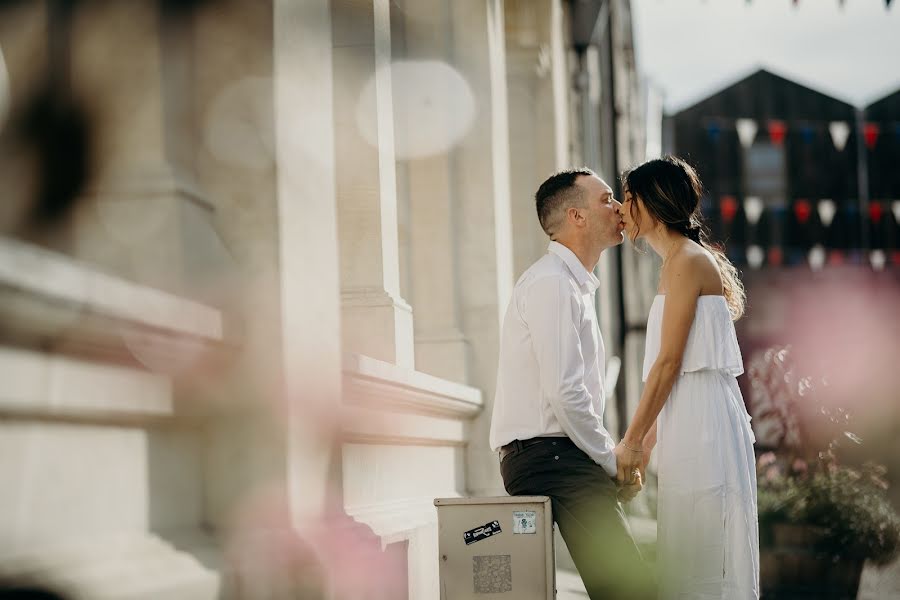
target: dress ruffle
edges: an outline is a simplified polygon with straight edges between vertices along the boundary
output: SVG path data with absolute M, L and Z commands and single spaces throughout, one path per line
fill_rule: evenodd
M 680 374 L 705 370 L 722 371 L 734 376 L 740 375 L 744 372 L 742 358 L 730 312 L 724 296 L 714 295 L 705 295 L 698 298 L 695 316 L 686 344 L 681 367 Z M 665 295 L 657 295 L 654 299 L 648 319 L 646 343 L 642 379 L 645 383 L 649 373 L 659 353 L 661 342 L 660 335 Z

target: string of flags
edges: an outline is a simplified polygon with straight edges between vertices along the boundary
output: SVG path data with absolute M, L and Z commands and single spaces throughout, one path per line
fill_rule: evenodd
M 889 9 L 893 0 L 885 0 L 885 7 Z M 792 0 L 792 4 L 795 8 L 799 6 L 799 0 Z M 837 0 L 840 7 L 844 7 L 846 0 Z M 753 0 L 746 0 L 747 4 L 751 4 Z
M 823 128 L 819 123 L 804 121 L 793 123 L 790 127 L 786 121 L 778 119 L 768 119 L 763 124 L 769 141 L 776 146 L 783 145 L 790 129 L 798 132 L 804 143 L 812 143 Z M 864 122 L 862 128 L 862 137 L 868 149 L 873 149 L 877 144 L 879 139 L 885 132 L 893 134 L 900 143 L 900 122 Z M 733 121 L 733 126 L 738 136 L 741 146 L 746 149 L 752 146 L 759 134 L 760 124 L 757 120 L 749 118 L 738 118 Z M 827 123 L 827 131 L 835 148 L 840 152 L 844 150 L 852 130 L 851 125 L 845 121 L 832 121 Z M 729 120 L 721 118 L 707 118 L 702 122 L 711 141 L 718 142 L 722 132 L 730 125 Z
M 866 252 L 859 250 L 853 250 L 827 249 L 819 243 L 806 252 L 797 251 L 787 258 L 782 248 L 775 246 L 767 248 L 755 244 L 747 247 L 746 252 L 746 262 L 754 270 L 761 268 L 765 264 L 776 266 L 781 266 L 788 262 L 792 264 L 807 263 L 813 271 L 818 271 L 827 266 L 860 265 L 867 261 L 875 271 L 882 271 L 889 264 L 895 267 L 900 267 L 900 250 L 889 250 L 877 249 Z
M 832 199 L 820 199 L 814 204 L 807 198 L 798 198 L 793 202 L 792 209 L 797 222 L 804 224 L 808 223 L 815 210 L 821 224 L 827 227 L 831 227 L 838 210 L 837 203 Z M 886 201 L 875 200 L 868 203 L 868 218 L 874 224 L 880 224 L 886 213 L 889 209 L 896 223 L 900 224 L 900 200 Z M 749 196 L 744 199 L 743 208 L 746 221 L 751 225 L 757 225 L 766 209 L 764 201 L 759 196 Z M 729 224 L 734 221 L 738 213 L 740 206 L 735 196 L 726 194 L 719 197 L 719 215 L 724 223 Z M 849 202 L 845 208 L 848 214 L 855 215 L 860 209 L 855 202 Z M 769 210 L 781 216 L 787 211 L 784 205 L 771 205 Z
M 821 270 L 825 265 L 836 266 L 848 264 L 859 265 L 868 262 L 874 270 L 881 271 L 889 264 L 900 268 L 900 249 L 887 250 L 875 248 L 869 251 L 857 250 L 826 249 L 822 244 L 816 244 L 807 252 L 794 248 L 788 248 L 788 257 L 781 246 L 775 245 L 765 248 L 758 244 L 749 244 L 743 257 L 752 269 L 759 269 L 765 264 L 776 266 L 787 264 L 807 264 L 814 270 Z M 747 223 L 755 227 L 767 210 L 782 219 L 788 214 L 785 205 L 774 205 L 767 207 L 762 198 L 755 196 L 746 197 L 741 206 L 735 196 L 726 194 L 719 197 L 719 214 L 725 224 L 733 223 L 742 205 Z M 796 221 L 802 225 L 808 224 L 813 215 L 817 215 L 822 226 L 830 228 L 840 209 L 834 199 L 821 199 L 815 202 L 805 198 L 795 199 L 791 208 Z M 867 215 L 872 225 L 878 225 L 891 214 L 896 224 L 900 224 L 900 200 L 887 201 L 873 201 L 868 204 Z M 853 217 L 858 216 L 859 208 L 853 201 L 843 207 L 847 214 Z

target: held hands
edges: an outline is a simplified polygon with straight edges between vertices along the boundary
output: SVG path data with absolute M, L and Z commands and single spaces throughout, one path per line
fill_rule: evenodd
M 617 473 L 616 480 L 619 485 L 631 485 L 637 480 L 641 480 L 641 473 L 645 466 L 643 447 L 638 447 L 627 444 L 623 440 L 615 447 L 614 452 L 616 457 L 617 469 Z
M 617 497 L 620 502 L 630 502 L 642 489 L 643 483 L 639 472 L 638 476 L 634 483 L 628 484 L 618 484 Z

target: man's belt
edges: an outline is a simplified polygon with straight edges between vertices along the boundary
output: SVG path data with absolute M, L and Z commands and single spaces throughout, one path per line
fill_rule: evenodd
M 531 446 L 547 442 L 570 442 L 569 438 L 565 437 L 551 437 L 537 437 L 525 440 L 515 440 L 501 447 L 499 451 L 499 457 L 501 462 L 509 455 Z

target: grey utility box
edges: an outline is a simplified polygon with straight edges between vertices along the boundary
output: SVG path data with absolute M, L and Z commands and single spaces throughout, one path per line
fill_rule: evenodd
M 434 501 L 438 516 L 440 600 L 485 600 L 489 598 L 506 598 L 518 600 L 555 600 L 555 564 L 553 526 L 550 500 L 547 496 L 480 497 L 476 498 L 439 498 Z

